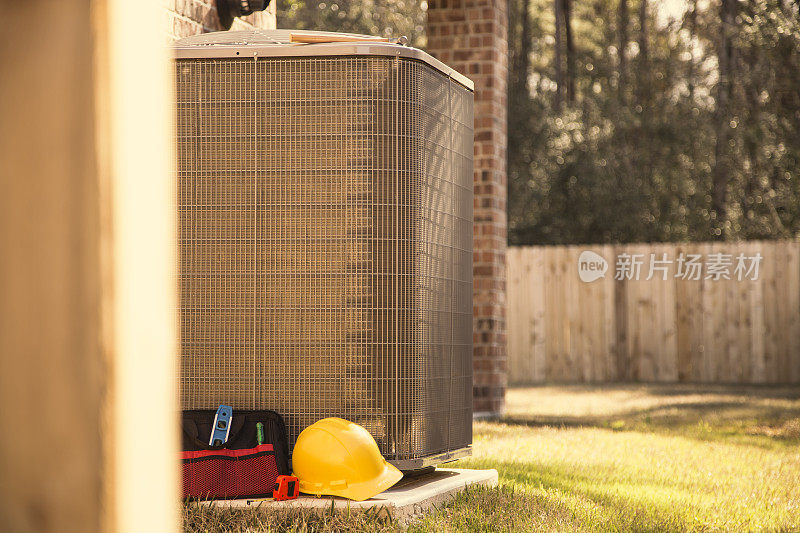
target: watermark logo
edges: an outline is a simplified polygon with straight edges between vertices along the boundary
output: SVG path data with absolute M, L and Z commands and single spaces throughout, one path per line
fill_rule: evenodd
M 613 279 L 617 281 L 633 281 L 659 279 L 665 281 L 672 278 L 679 280 L 697 281 L 701 280 L 716 281 L 725 280 L 748 281 L 757 281 L 763 256 L 758 252 L 753 255 L 740 254 L 736 255 L 723 253 L 695 254 L 681 252 L 675 257 L 669 257 L 667 253 L 633 254 L 621 253 L 615 257 Z M 609 267 L 608 261 L 597 253 L 587 250 L 581 253 L 578 260 L 578 271 L 581 281 L 589 283 L 604 277 Z
M 586 250 L 581 253 L 578 260 L 578 271 L 581 281 L 588 283 L 604 277 L 609 267 L 608 262 L 600 255 L 592 251 Z

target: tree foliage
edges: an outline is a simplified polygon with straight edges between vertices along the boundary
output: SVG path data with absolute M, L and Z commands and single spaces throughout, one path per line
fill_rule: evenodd
M 516 244 L 627 242 L 792 237 L 800 233 L 800 207 L 797 178 L 800 167 L 800 20 L 797 3 L 784 1 L 690 0 L 670 17 L 661 3 L 642 0 L 569 0 L 574 43 L 572 51 L 557 42 L 556 14 L 566 11 L 562 0 L 510 0 L 509 157 L 509 242 Z M 560 97 L 568 92 L 569 83 L 575 83 L 574 99 Z M 575 66 L 571 73 L 559 67 L 572 61 Z M 574 56 L 558 60 L 559 50 Z
M 278 25 L 282 28 L 309 30 L 334 31 L 390 37 L 406 36 L 414 46 L 423 47 L 425 43 L 425 33 L 424 29 L 427 4 L 426 0 L 332 0 L 328 1 L 302 0 L 281 0 L 278 6 Z

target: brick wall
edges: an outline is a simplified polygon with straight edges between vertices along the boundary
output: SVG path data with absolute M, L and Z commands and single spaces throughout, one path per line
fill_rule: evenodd
M 165 0 L 167 34 L 171 40 L 175 40 L 192 35 L 212 31 L 222 30 L 217 16 L 216 5 L 216 0 Z M 257 28 L 272 29 L 276 28 L 276 8 L 278 0 L 272 0 L 266 11 L 254 13 L 242 19 L 235 19 L 230 30 L 245 30 Z
M 505 310 L 506 190 L 506 95 L 507 73 L 507 13 L 505 0 L 429 0 L 427 31 L 428 52 L 475 81 L 474 210 L 474 360 L 474 408 L 476 413 L 499 413 L 503 410 L 507 375 Z

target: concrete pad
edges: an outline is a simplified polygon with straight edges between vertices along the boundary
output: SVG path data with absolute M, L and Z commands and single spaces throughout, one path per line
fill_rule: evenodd
M 302 494 L 298 499 L 278 502 L 270 500 L 234 500 L 214 501 L 214 505 L 223 507 L 279 509 L 284 508 L 299 508 L 329 510 L 332 506 L 337 509 L 363 510 L 376 509 L 402 522 L 408 522 L 432 509 L 442 507 L 468 486 L 475 485 L 494 487 L 498 482 L 498 473 L 495 469 L 485 470 L 440 468 L 430 473 L 403 479 L 390 489 L 366 501 L 358 502 L 336 497 L 326 496 L 319 498 Z

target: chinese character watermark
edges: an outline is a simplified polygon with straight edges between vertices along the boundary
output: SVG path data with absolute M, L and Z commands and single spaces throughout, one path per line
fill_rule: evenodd
M 657 279 L 665 281 L 673 278 L 678 280 L 695 281 L 703 280 L 716 281 L 724 280 L 757 281 L 763 256 L 757 252 L 753 255 L 740 254 L 736 255 L 719 252 L 704 254 L 693 254 L 681 252 L 673 259 L 667 253 L 631 254 L 622 252 L 617 256 L 614 265 L 614 281 L 633 281 Z M 580 279 L 585 282 L 591 282 L 604 277 L 609 265 L 605 258 L 595 252 L 587 250 L 581 253 L 578 262 L 578 268 Z
M 631 254 L 623 253 L 617 256 L 615 280 L 620 280 L 639 280 L 644 254 Z

